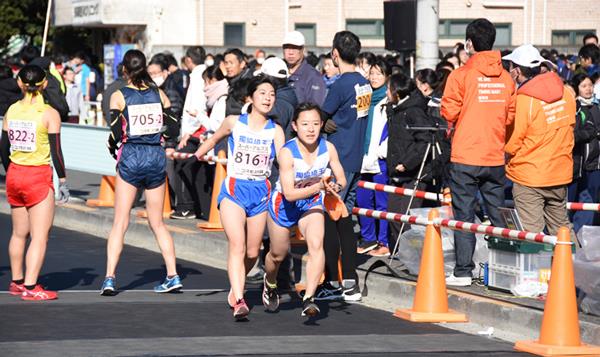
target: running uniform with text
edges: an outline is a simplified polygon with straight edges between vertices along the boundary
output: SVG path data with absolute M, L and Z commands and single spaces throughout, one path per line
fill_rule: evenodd
M 7 196 L 9 204 L 13 207 L 31 207 L 43 201 L 47 196 L 50 189 L 54 190 L 52 169 L 50 165 L 50 148 L 47 129 L 44 125 L 42 119 L 45 111 L 49 108 L 39 96 L 34 104 L 25 104 L 20 101 L 11 105 L 6 114 L 7 120 L 9 141 L 12 152 L 10 156 L 10 165 L 6 176 Z
M 158 90 L 150 88 L 140 89 L 129 87 L 125 87 L 120 90 L 125 100 L 126 105 L 122 113 L 122 121 L 124 136 L 122 140 L 123 146 L 118 160 L 117 169 L 119 174 L 123 180 L 138 188 L 152 189 L 158 187 L 166 181 L 166 153 L 161 145 L 164 121 L 162 104 Z
M 296 225 L 302 216 L 311 209 L 323 209 L 323 201 L 324 193 L 322 192 L 311 197 L 291 202 L 286 200 L 282 192 L 281 181 L 279 180 L 270 201 L 269 208 L 269 213 L 271 217 L 277 225 L 288 228 Z M 297 137 L 287 142 L 284 146 L 290 150 L 293 157 L 294 179 L 294 184 L 296 188 L 306 187 L 315 184 L 325 175 L 328 170 L 329 160 L 329 153 L 327 147 L 327 141 L 323 138 L 319 138 L 318 152 L 316 160 L 312 165 L 308 165 L 301 154 L 298 146 Z
M 226 198 L 230 200 L 245 210 L 247 216 L 251 217 L 266 211 L 271 188 L 268 179 L 276 152 L 274 140 L 276 131 L 276 123 L 269 118 L 262 131 L 256 132 L 250 129 L 247 114 L 242 114 L 233 128 L 228 140 L 227 176 L 224 180 L 218 199 L 218 205 Z

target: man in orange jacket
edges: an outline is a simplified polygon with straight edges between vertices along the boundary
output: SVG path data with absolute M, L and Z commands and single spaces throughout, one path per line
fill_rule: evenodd
M 490 219 L 494 226 L 503 226 L 503 222 L 497 208 L 504 206 L 505 161 L 504 150 L 506 126 L 514 120 L 514 100 L 515 86 L 510 76 L 502 67 L 500 51 L 492 51 L 496 33 L 494 25 L 486 19 L 476 19 L 467 26 L 465 47 L 472 56 L 464 66 L 454 71 L 449 75 L 441 103 L 441 115 L 455 127 L 452 139 L 450 177 L 449 182 L 452 198 L 454 218 L 462 221 L 473 222 L 475 216 L 476 196 L 478 191 L 481 193 Z M 472 259 L 476 243 L 475 234 L 457 231 L 454 234 L 456 262 L 453 274 L 446 279 L 446 284 L 454 286 L 471 286 L 472 272 L 475 266 Z
M 502 59 L 510 61 L 510 74 L 518 85 L 516 104 L 516 116 L 505 149 L 509 156 L 506 171 L 508 178 L 514 182 L 513 191 L 515 206 L 525 230 L 533 232 L 542 232 L 546 226 L 550 234 L 555 235 L 561 226 L 571 227 L 566 210 L 567 186 L 572 180 L 573 165 L 572 152 L 574 144 L 574 130 L 576 115 L 576 105 L 574 95 L 565 88 L 559 76 L 553 72 L 541 73 L 540 64 L 547 62 L 533 45 L 522 45 Z

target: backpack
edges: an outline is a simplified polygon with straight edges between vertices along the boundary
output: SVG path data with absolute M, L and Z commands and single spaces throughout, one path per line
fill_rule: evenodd
M 69 109 L 68 104 L 65 97 L 62 93 L 60 88 L 60 84 L 56 78 L 52 74 L 47 73 L 47 80 L 48 84 L 42 93 L 45 103 L 49 105 L 60 113 L 61 122 L 65 122 L 68 121 L 68 117 Z

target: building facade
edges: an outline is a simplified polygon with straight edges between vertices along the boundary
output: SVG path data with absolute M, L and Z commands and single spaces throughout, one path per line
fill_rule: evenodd
M 137 0 L 55 0 L 53 22 L 55 26 L 74 26 L 91 27 L 109 33 L 114 42 L 125 43 L 135 43 L 147 53 L 153 53 L 168 49 L 179 55 L 185 46 L 202 45 L 209 49 L 219 50 L 229 47 L 239 47 L 251 52 L 254 48 L 261 48 L 277 52 L 286 31 L 298 30 L 304 33 L 308 48 L 323 52 L 330 48 L 333 36 L 337 31 L 348 29 L 360 36 L 364 47 L 381 52 L 384 46 L 383 0 Z M 463 41 L 467 23 L 475 18 L 486 17 L 497 25 L 497 47 L 502 48 L 514 47 L 524 43 L 532 43 L 537 46 L 552 47 L 573 52 L 580 46 L 583 35 L 588 32 L 600 33 L 600 0 L 439 0 L 439 45 L 443 48 L 449 48 L 459 41 Z

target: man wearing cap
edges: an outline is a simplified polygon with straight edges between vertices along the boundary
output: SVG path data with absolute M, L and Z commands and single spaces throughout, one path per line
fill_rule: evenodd
M 516 209 L 526 231 L 542 232 L 546 226 L 550 234 L 556 235 L 560 227 L 565 226 L 570 228 L 574 237 L 566 210 L 567 186 L 572 180 L 573 170 L 572 152 L 574 144 L 574 130 L 576 114 L 576 105 L 574 96 L 570 91 L 565 89 L 560 77 L 554 72 L 541 73 L 540 66 L 547 62 L 533 46 L 528 44 L 518 47 L 510 54 L 502 58 L 510 62 L 510 74 L 518 86 L 516 102 L 516 112 L 515 119 L 509 130 L 510 134 L 505 149 L 509 156 L 506 166 L 506 176 L 514 182 L 513 195 Z
M 503 221 L 497 208 L 504 206 L 505 161 L 504 150 L 506 125 L 514 120 L 514 98 L 515 86 L 508 73 L 502 68 L 500 52 L 492 50 L 496 34 L 495 26 L 486 19 L 476 19 L 467 26 L 465 48 L 471 55 L 466 64 L 450 73 L 441 102 L 441 115 L 454 126 L 452 141 L 450 175 L 449 184 L 451 192 L 454 218 L 461 221 L 473 222 L 475 215 L 475 207 L 477 200 L 477 191 L 482 195 L 492 226 L 503 226 Z M 454 286 L 470 286 L 472 282 L 472 272 L 475 266 L 472 258 L 476 244 L 475 234 L 456 231 L 454 235 L 456 262 L 453 274 L 446 279 L 446 284 Z
M 299 103 L 311 102 L 320 106 L 324 103 L 326 91 L 326 86 L 319 72 L 309 64 L 304 57 L 304 50 L 305 40 L 303 35 L 298 31 L 293 31 L 286 34 L 283 43 L 283 50 L 284 58 L 290 71 L 289 83 L 295 92 Z

